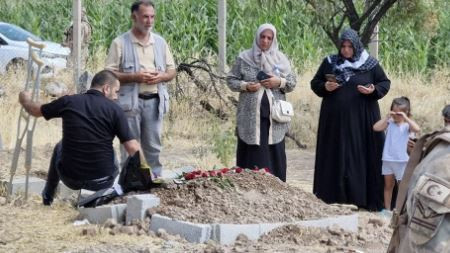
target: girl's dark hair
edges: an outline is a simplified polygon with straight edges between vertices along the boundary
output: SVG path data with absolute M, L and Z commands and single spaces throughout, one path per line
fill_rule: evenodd
M 401 97 L 395 98 L 394 98 L 391 105 L 390 110 L 392 111 L 394 106 L 400 107 L 405 109 L 405 112 L 408 117 L 411 115 L 411 110 L 410 101 L 408 97 L 404 96 Z

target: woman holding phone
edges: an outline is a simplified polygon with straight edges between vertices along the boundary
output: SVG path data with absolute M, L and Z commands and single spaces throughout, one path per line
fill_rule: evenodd
M 284 138 L 288 128 L 288 123 L 282 123 L 272 120 L 270 108 L 273 100 L 286 100 L 285 93 L 292 91 L 296 85 L 296 75 L 292 72 L 289 60 L 278 48 L 276 28 L 270 24 L 263 24 L 257 29 L 252 48 L 240 53 L 227 77 L 227 85 L 233 92 L 239 92 L 239 99 L 237 111 L 237 152 L 236 165 L 243 168 L 268 168 L 270 172 L 282 180 L 286 182 L 286 159 Z
M 390 82 L 376 59 L 370 56 L 364 48 L 356 31 L 349 28 L 343 31 L 340 37 L 340 47 L 338 53 L 326 57 L 321 64 L 311 83 L 311 87 L 315 94 L 322 98 L 317 139 L 313 193 L 327 203 L 343 203 L 354 204 L 359 207 L 373 211 L 381 210 L 383 206 L 383 179 L 380 175 L 381 171 L 381 160 L 384 138 L 384 132 L 373 132 L 372 125 L 380 119 L 378 100 L 388 93 L 390 86 Z

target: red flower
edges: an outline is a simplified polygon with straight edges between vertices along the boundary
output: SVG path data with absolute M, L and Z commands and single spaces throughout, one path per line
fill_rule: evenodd
M 224 168 L 220 171 L 224 174 L 225 174 L 229 172 L 229 169 L 228 168 Z
M 193 173 L 187 173 L 184 175 L 184 179 L 186 180 L 190 180 L 195 179 L 196 175 Z
M 244 170 L 242 168 L 238 167 L 235 169 L 235 170 L 236 173 L 240 173 Z
M 202 173 L 202 171 L 201 170 L 198 170 L 194 171 L 194 174 L 197 175 L 201 175 Z
M 263 168 L 265 172 L 270 173 L 270 172 L 269 168 Z
M 219 171 L 217 174 L 218 177 L 222 177 L 223 175 L 223 173 Z
M 208 177 L 208 173 L 206 172 L 204 172 L 200 175 L 205 178 Z
M 214 171 L 209 171 L 209 176 L 213 177 L 216 176 L 216 172 Z

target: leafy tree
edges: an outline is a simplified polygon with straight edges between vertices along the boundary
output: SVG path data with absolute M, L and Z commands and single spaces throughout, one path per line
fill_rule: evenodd
M 352 29 L 358 31 L 361 37 L 362 42 L 366 47 L 370 40 L 371 36 L 376 26 L 383 16 L 385 16 L 387 12 L 398 0 L 368 0 L 364 1 L 346 0 L 306 0 L 306 1 L 312 9 L 319 24 L 323 29 L 327 35 L 338 48 L 339 46 L 339 34 L 346 20 Z

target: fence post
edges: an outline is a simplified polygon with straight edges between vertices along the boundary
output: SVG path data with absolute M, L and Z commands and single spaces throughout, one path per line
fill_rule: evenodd
M 219 43 L 218 47 L 219 53 L 219 59 L 218 64 L 220 74 L 221 73 L 225 73 L 226 59 L 226 0 L 218 0 L 218 31 Z
M 374 29 L 373 33 L 371 35 L 370 42 L 368 43 L 369 53 L 371 56 L 377 59 L 378 59 L 378 53 L 379 41 L 378 37 L 379 29 L 379 24 L 377 24 Z M 369 8 L 370 4 L 370 0 L 366 0 L 365 5 L 365 9 Z M 373 17 L 369 17 L 369 21 L 371 18 Z
M 73 75 L 74 85 L 76 85 L 76 89 L 77 93 L 80 93 L 82 88 L 79 83 L 80 69 L 81 47 L 81 15 L 82 7 L 81 9 L 82 1 L 83 0 L 73 0 L 73 10 L 72 8 L 73 14 L 73 48 L 74 52 L 72 52 L 73 59 L 72 60 L 74 69 L 73 70 Z

